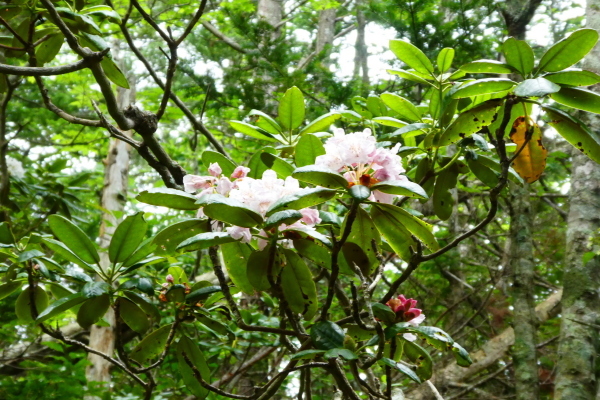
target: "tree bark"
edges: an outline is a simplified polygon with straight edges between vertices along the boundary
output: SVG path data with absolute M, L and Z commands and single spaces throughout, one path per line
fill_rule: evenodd
M 363 91 L 369 86 L 368 52 L 365 40 L 366 19 L 362 8 L 363 4 L 363 0 L 356 0 L 357 34 L 355 45 L 354 71 L 353 76 L 354 79 L 358 79 L 360 75 L 360 71 L 362 70 L 362 77 Z
M 264 20 L 275 29 L 270 36 L 271 40 L 275 40 L 279 37 L 281 33 L 280 24 L 282 20 L 283 16 L 283 0 L 259 0 L 258 4 L 257 11 L 258 16 Z
M 560 340 L 558 349 L 557 374 L 555 382 L 555 400 L 586 400 L 595 398 L 597 389 L 596 368 L 597 357 L 596 342 L 598 338 L 598 328 L 584 324 L 597 324 L 597 319 L 600 314 L 600 261 L 597 256 L 589 260 L 586 253 L 593 251 L 591 241 L 600 227 L 600 166 L 578 151 L 573 157 L 571 185 L 569 200 L 570 204 L 568 220 L 564 276 L 564 296 Z M 595 29 L 600 28 L 600 0 L 587 0 L 587 27 Z M 584 68 L 600 73 L 600 46 L 596 45 L 584 63 Z M 596 115 L 588 115 L 586 121 L 591 130 L 596 132 L 600 131 L 600 118 Z M 596 85 L 593 90 L 600 91 L 600 86 Z
M 118 224 L 118 220 L 114 213 L 116 211 L 123 211 L 128 187 L 128 175 L 130 156 L 130 145 L 120 140 L 112 140 L 105 161 L 104 186 L 102 194 L 101 205 L 104 210 L 99 235 L 100 247 L 106 249 Z M 115 340 L 115 317 L 113 311 L 110 307 L 104 318 L 111 325 L 107 327 L 91 326 L 89 346 L 111 356 L 114 352 Z M 86 370 L 86 379 L 90 382 L 111 382 L 110 369 L 112 364 L 97 355 L 89 354 L 88 358 L 91 363 Z M 135 100 L 134 79 L 128 79 L 133 89 L 118 88 L 117 97 L 120 106 L 122 110 Z M 100 252 L 100 267 L 104 270 L 111 266 L 108 257 L 108 252 Z M 132 136 L 132 131 L 124 132 L 127 136 Z
M 540 4 L 542 0 L 506 0 L 502 9 L 502 14 L 505 20 L 508 31 L 508 35 L 520 40 L 524 40 L 526 35 L 527 27 L 534 15 L 537 8 Z
M 535 304 L 533 296 L 535 267 L 533 241 L 533 224 L 534 214 L 529 194 L 529 185 L 525 184 L 521 187 L 511 184 L 511 210 L 510 243 L 508 252 L 509 266 L 512 276 L 513 322 L 515 341 L 511 351 L 514 367 L 516 396 L 517 400 L 532 400 L 539 398 L 539 383 L 536 348 L 537 342 L 537 320 L 535 314 Z

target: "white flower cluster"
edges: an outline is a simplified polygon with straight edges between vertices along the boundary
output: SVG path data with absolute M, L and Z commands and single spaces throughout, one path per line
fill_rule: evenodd
M 217 163 L 212 163 L 209 168 L 210 176 L 185 175 L 184 180 L 184 187 L 186 191 L 191 193 L 201 190 L 196 196 L 200 197 L 206 194 L 212 194 L 216 193 L 237 200 L 264 217 L 270 206 L 283 197 L 302 191 L 298 180 L 288 176 L 285 180 L 277 178 L 276 172 L 272 170 L 266 170 L 263 174 L 262 179 L 256 179 L 248 177 L 249 168 L 238 166 L 231 176 L 232 180 L 222 175 L 222 171 Z M 280 230 L 297 227 L 307 228 L 313 226 L 321 221 L 317 210 L 307 208 L 300 210 L 304 218 L 289 226 L 282 224 Z M 244 243 L 248 243 L 252 238 L 252 233 L 250 229 L 237 226 L 232 226 L 225 229 L 234 239 L 240 240 Z M 266 241 L 259 239 L 259 247 L 264 248 Z M 198 217 L 205 216 L 200 208 Z M 266 233 L 262 231 L 257 234 L 264 237 Z
M 408 179 L 403 175 L 405 171 L 401 163 L 401 158 L 397 154 L 400 143 L 390 149 L 378 148 L 376 140 L 369 128 L 361 132 L 346 134 L 343 129 L 335 128 L 333 137 L 329 138 L 324 145 L 326 154 L 316 157 L 316 164 L 323 166 L 337 172 L 342 172 L 347 181 L 352 185 L 359 184 L 370 186 L 376 182 L 395 180 L 404 180 Z M 372 199 L 390 204 L 395 196 L 374 191 Z
M 14 177 L 14 178 L 23 179 L 25 175 L 25 171 L 21 162 L 11 157 L 7 157 L 6 160 L 8 172 L 8 174 Z

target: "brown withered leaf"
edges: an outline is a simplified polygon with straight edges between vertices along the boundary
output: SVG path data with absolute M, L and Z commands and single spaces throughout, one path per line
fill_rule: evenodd
M 532 121 L 528 116 L 520 116 L 515 121 L 510 132 L 510 138 L 517 146 L 517 152 L 524 146 L 525 146 L 514 161 L 512 165 L 515 170 L 526 182 L 531 183 L 539 179 L 544 170 L 546 165 L 547 151 L 542 143 L 542 134 L 539 126 Z M 532 129 L 532 134 L 530 140 L 526 142 L 527 133 L 528 129 Z

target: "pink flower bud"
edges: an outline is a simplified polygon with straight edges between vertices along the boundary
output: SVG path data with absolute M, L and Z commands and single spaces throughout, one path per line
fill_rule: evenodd
M 218 177 L 222 174 L 222 170 L 218 163 L 211 163 L 208 169 L 209 174 L 214 177 Z
M 231 176 L 232 180 L 233 179 L 245 178 L 248 174 L 250 172 L 250 168 L 245 167 L 241 166 L 237 166 Z
M 396 315 L 396 322 L 408 322 L 414 320 L 414 325 L 416 326 L 424 320 L 424 316 L 421 309 L 416 308 L 417 300 L 413 299 L 407 299 L 404 295 L 400 295 L 395 299 L 389 300 L 386 304 Z
M 174 283 L 174 277 L 170 274 L 169 273 L 166 277 L 166 281 L 169 283 Z

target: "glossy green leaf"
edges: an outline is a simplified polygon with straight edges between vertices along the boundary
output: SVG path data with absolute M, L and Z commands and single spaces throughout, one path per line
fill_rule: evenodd
M 75 293 L 61 298 L 56 301 L 48 306 L 43 312 L 39 314 L 35 322 L 37 323 L 41 323 L 57 315 L 70 309 L 87 300 L 88 298 L 81 293 Z
M 395 94 L 391 93 L 383 93 L 380 97 L 385 104 L 394 111 L 399 114 L 400 117 L 411 121 L 415 121 L 420 120 L 422 113 L 410 101 L 405 98 Z
M 379 96 L 369 95 L 366 100 L 367 108 L 375 118 L 376 117 L 386 116 L 388 111 L 387 108 L 380 98 Z
M 138 248 L 123 262 L 121 268 L 127 268 L 127 272 L 134 268 L 141 263 L 146 263 L 148 259 L 148 255 L 152 253 L 156 249 L 157 245 L 153 243 L 153 238 L 149 238 L 142 242 Z M 152 260 L 156 260 L 158 258 L 151 258 Z
M 274 170 L 277 174 L 278 178 L 284 179 L 292 174 L 295 168 L 285 160 L 273 154 L 264 151 L 261 155 L 261 159 L 264 164 L 270 169 Z
M 534 68 L 534 54 L 532 48 L 525 41 L 516 39 L 511 37 L 506 40 L 502 46 L 502 50 L 505 56 L 506 62 L 509 65 L 513 67 L 525 78 Z
M 179 369 L 186 387 L 195 397 L 201 400 L 205 399 L 211 391 L 203 387 L 196 377 L 194 370 L 190 367 L 185 358 L 187 357 L 192 364 L 197 370 L 201 377 L 206 383 L 210 382 L 210 370 L 206 361 L 202 353 L 196 344 L 190 339 L 187 336 L 183 335 L 176 346 L 176 351 Z
M 337 120 L 341 118 L 341 114 L 335 111 L 323 115 L 319 117 L 307 124 L 307 126 L 300 130 L 299 135 L 303 135 L 313 133 L 325 131 Z
M 452 350 L 458 365 L 462 367 L 469 367 L 473 362 L 468 352 L 461 346 L 457 343 L 455 342 L 452 346 Z
M 450 69 L 454 58 L 455 52 L 454 48 L 444 48 L 438 53 L 437 62 L 438 69 L 440 73 L 444 73 Z
M 349 361 L 358 359 L 358 357 L 355 353 L 348 349 L 342 348 L 334 348 L 336 349 L 331 349 L 325 352 L 326 353 L 322 356 L 326 359 L 342 358 Z
M 257 139 L 275 142 L 277 141 L 276 137 L 272 134 L 268 132 L 250 124 L 240 121 L 233 120 L 228 122 L 232 128 L 236 131 Z
M 317 157 L 321 155 L 325 154 L 325 149 L 323 144 L 320 139 L 313 135 L 309 134 L 304 134 L 300 139 L 297 144 L 295 148 L 294 159 L 297 167 L 301 167 L 314 164 Z
M 431 85 L 431 83 L 426 80 L 412 71 L 408 70 L 396 70 L 388 69 L 387 72 L 391 74 L 400 76 L 402 78 L 410 81 L 417 82 L 422 84 Z
M 402 225 L 398 224 L 396 220 L 375 207 L 371 207 L 371 214 L 372 218 L 375 222 L 377 229 L 393 250 L 399 257 L 406 261 L 410 259 L 411 255 L 410 246 L 414 249 L 416 244 L 412 237 L 411 233 Z
M 434 252 L 440 248 L 432 232 L 432 226 L 409 213 L 405 210 L 399 207 L 390 204 L 374 203 L 373 207 L 378 209 L 389 219 L 395 222 L 399 225 L 406 227 L 412 234 L 422 241 L 424 245 Z
M 34 249 L 35 250 L 30 250 L 20 253 L 17 259 L 17 263 L 22 263 L 34 258 L 44 256 L 44 253 Z
M 173 255 L 177 253 L 177 246 L 183 241 L 200 233 L 209 232 L 210 230 L 210 226 L 207 219 L 189 219 L 174 224 L 160 231 L 153 240 L 153 243 L 157 246 L 154 252 L 157 255 Z
M 452 94 L 452 98 L 457 99 L 471 97 L 479 95 L 504 91 L 512 88 L 516 83 L 510 79 L 502 78 L 489 78 L 485 79 L 481 79 L 469 82 L 462 85 Z
M 564 105 L 593 113 L 600 114 L 600 95 L 590 90 L 579 88 L 573 88 L 563 87 L 559 92 L 553 93 L 550 97 L 556 102 Z
M 247 294 L 253 294 L 254 290 L 252 285 L 248 279 L 246 271 L 249 257 L 253 250 L 248 244 L 237 241 L 230 243 L 224 244 L 221 246 L 224 263 L 230 278 L 237 288 Z
M 290 225 L 295 222 L 301 219 L 303 216 L 301 212 L 291 209 L 293 210 L 285 210 L 276 212 L 269 216 L 265 222 L 264 229 L 267 230 L 276 227 L 280 226 L 282 224 Z
M 319 321 L 311 327 L 310 334 L 314 348 L 321 350 L 328 350 L 336 348 L 343 348 L 345 334 L 342 328 L 338 325 L 331 321 Z
M 590 71 L 578 69 L 572 69 L 548 74 L 544 75 L 544 78 L 548 80 L 557 84 L 567 85 L 574 86 L 587 86 L 596 84 L 600 82 L 600 75 Z
M 408 377 L 412 380 L 418 383 L 423 383 L 419 377 L 411 368 L 401 363 L 385 357 L 380 360 L 381 364 L 389 366 L 397 370 L 402 373 Z
M 305 110 L 304 97 L 299 89 L 295 85 L 286 91 L 279 104 L 278 111 L 278 118 L 283 128 L 289 131 L 290 130 L 298 128 L 304 120 L 305 114 Z
M 350 233 L 342 248 L 342 253 L 344 258 L 349 265 L 356 265 L 361 271 L 364 276 L 369 276 L 378 265 L 379 261 L 376 255 L 376 249 L 381 245 L 381 238 L 375 224 L 368 213 L 361 207 L 357 208 L 356 216 L 352 224 Z M 349 215 L 347 215 L 340 230 L 344 232 L 349 221 Z
M 196 303 L 199 301 L 205 300 L 210 295 L 214 293 L 222 291 L 220 286 L 213 285 L 211 286 L 206 286 L 196 290 L 194 290 L 186 296 L 186 302 L 191 303 Z
M 438 142 L 438 146 L 446 146 L 456 142 L 477 132 L 482 128 L 489 125 L 493 122 L 497 109 L 501 104 L 501 100 L 490 100 L 466 112 L 459 115 L 441 135 Z
M 120 15 L 109 6 L 99 5 L 101 6 L 94 6 L 81 10 L 81 13 L 84 14 L 97 16 L 103 19 L 106 19 L 119 25 L 122 21 Z
M 2 222 L 1 224 L 0 222 L 0 243 L 2 244 L 11 245 L 15 243 L 15 240 L 13 235 L 8 224 L 6 222 Z
M 203 163 L 206 168 L 209 168 L 212 163 L 217 163 L 221 168 L 224 175 L 228 177 L 232 175 L 236 167 L 236 165 L 229 159 L 220 153 L 210 150 L 205 150 L 202 154 L 201 158 Z
M 249 208 L 243 203 L 232 198 L 228 198 L 217 194 L 210 194 L 201 197 L 196 203 L 200 206 L 204 206 L 203 210 L 206 215 L 211 218 L 238 226 L 250 228 L 255 226 L 263 222 L 262 216 L 255 211 Z
M 261 291 L 268 290 L 271 286 L 268 273 L 270 253 L 270 244 L 261 251 L 255 251 L 249 256 L 247 266 L 247 277 L 250 284 L 254 287 L 256 291 Z M 277 275 L 281 265 L 278 261 L 277 255 L 273 264 L 272 274 Z
M 594 29 L 579 29 L 566 38 L 553 45 L 542 57 L 539 63 L 538 69 L 543 71 L 552 72 L 560 71 L 573 65 L 582 59 L 595 45 L 598 40 L 598 32 Z
M 105 56 L 100 63 L 105 74 L 107 78 L 117 85 L 123 88 L 127 89 L 131 88 L 125 75 L 113 60 Z
M 97 272 L 95 268 L 85 262 L 74 253 L 61 242 L 57 241 L 53 239 L 49 239 L 43 238 L 43 243 L 51 250 L 56 254 L 68 261 L 77 264 L 85 270 L 89 272 Z
M 428 129 L 432 128 L 431 124 L 421 123 L 413 123 L 398 129 L 389 135 L 384 137 L 385 139 L 394 140 L 401 138 L 405 139 L 418 136 L 422 134 L 426 134 Z
M 367 187 L 363 185 L 353 185 L 349 190 L 350 196 L 355 200 L 359 202 L 363 202 L 367 200 L 371 195 L 371 190 Z
M 422 51 L 407 41 L 403 40 L 390 40 L 390 49 L 396 56 L 399 59 L 412 68 L 419 72 L 426 74 L 433 74 L 434 71 L 432 63 Z
M 271 147 L 265 147 L 265 148 L 258 150 L 250 159 L 248 163 L 248 168 L 250 168 L 250 172 L 248 173 L 248 177 L 256 179 L 261 179 L 265 170 L 269 169 L 267 165 L 266 166 L 262 160 L 262 153 L 268 153 L 275 154 L 276 150 Z
M 597 134 L 589 130 L 584 124 L 560 110 L 549 107 L 543 107 L 543 109 L 551 120 L 549 123 L 561 136 L 591 159 L 600 164 L 600 139 Z
M 291 310 L 295 312 L 303 314 L 306 320 L 311 320 L 315 315 L 318 309 L 318 302 L 315 284 L 311 273 L 309 269 L 302 259 L 293 251 L 284 249 L 283 252 L 287 262 L 281 273 L 281 284 L 283 291 L 285 297 Z
M 291 176 L 301 181 L 328 188 L 345 188 L 348 186 L 348 182 L 343 176 L 336 172 L 320 166 L 313 165 L 301 167 L 296 169 Z
M 180 284 L 187 283 L 188 279 L 186 274 L 183 268 L 176 266 L 168 267 L 167 274 L 169 274 L 173 277 L 175 285 L 176 284 Z
M 485 156 L 481 154 L 477 154 L 477 161 L 484 166 L 496 172 L 496 173 L 500 173 L 502 168 L 499 162 L 489 157 Z M 508 174 L 508 178 L 512 181 L 518 184 L 523 184 L 523 180 L 512 167 L 509 167 Z
M 390 117 L 375 117 L 377 118 L 373 118 L 373 121 L 381 125 L 394 127 L 399 128 L 401 128 L 407 125 L 409 123 Z
M 22 286 L 23 286 L 23 282 L 17 281 L 12 281 L 14 282 L 10 282 L 0 285 L 0 300 L 1 300 L 9 296 Z
M 425 338 L 428 343 L 434 347 L 439 350 L 446 350 L 451 349 L 454 342 L 450 335 L 441 329 L 436 327 L 428 326 L 417 326 L 409 328 L 411 331 Z
M 393 324 L 396 318 L 396 314 L 392 311 L 390 307 L 384 304 L 378 303 L 372 303 L 371 305 L 374 316 L 382 321 L 387 325 Z
M 527 79 L 516 86 L 514 90 L 514 94 L 521 97 L 541 97 L 549 94 L 558 92 L 561 88 L 560 86 L 544 78 L 541 77 L 533 79 Z
M 277 122 L 277 121 L 268 115 L 258 110 L 251 110 L 248 116 L 256 116 L 258 117 L 254 123 L 257 126 L 270 133 L 274 135 L 278 135 L 282 132 L 282 128 Z
M 494 171 L 493 169 L 485 165 L 479 161 L 479 156 L 475 153 L 471 153 L 467 152 L 465 158 L 470 169 L 477 178 L 488 187 L 494 187 L 498 184 L 499 178 L 499 172 Z
M 147 224 L 143 216 L 143 212 L 139 212 L 126 218 L 119 225 L 112 236 L 108 251 L 110 261 L 113 263 L 123 262 L 135 251 L 144 239 L 147 229 Z
M 26 323 L 30 323 L 34 321 L 31 309 L 31 293 L 29 285 L 19 295 L 15 303 L 15 312 L 20 321 Z M 34 299 L 37 313 L 40 315 L 44 313 L 44 310 L 48 310 L 48 296 L 44 289 L 38 286 L 34 287 Z M 40 322 L 38 317 L 37 323 Z
M 154 189 L 145 190 L 136 196 L 136 199 L 140 202 L 156 206 L 161 206 L 173 209 L 182 210 L 197 210 L 201 205 L 196 204 L 197 198 L 194 196 L 183 191 L 169 188 L 152 188 Z
M 502 74 L 509 74 L 514 72 L 514 69 L 509 65 L 496 60 L 481 59 L 466 64 L 460 67 L 460 71 L 461 70 L 468 73 L 479 73 Z
M 56 237 L 67 247 L 80 258 L 87 263 L 99 263 L 100 259 L 94 244 L 82 230 L 67 219 L 58 215 L 51 215 L 48 219 L 49 226 Z
M 77 312 L 77 322 L 82 328 L 87 329 L 92 325 L 99 321 L 106 313 L 110 305 L 110 299 L 108 293 L 103 295 L 85 300 Z
M 124 322 L 134 331 L 138 333 L 143 334 L 150 328 L 151 324 L 145 312 L 132 301 L 123 297 L 117 299 L 120 315 Z
M 48 39 L 41 43 L 36 49 L 35 53 L 38 66 L 42 66 L 47 63 L 51 61 L 56 57 L 60 50 L 65 40 L 63 35 L 59 32 L 57 32 Z
M 158 356 L 164 350 L 172 326 L 168 324 L 159 328 L 148 335 L 133 349 L 130 355 L 130 358 L 135 361 L 142 364 Z
M 442 171 L 437 177 L 433 194 L 433 206 L 435 214 L 442 220 L 447 220 L 452 214 L 454 204 L 454 200 L 451 191 L 457 184 L 458 172 L 455 168 L 450 167 Z
M 158 323 L 161 319 L 160 313 L 156 305 L 152 303 L 146 298 L 134 292 L 128 290 L 124 290 L 123 293 L 125 296 L 139 306 L 146 314 L 152 318 L 154 322 Z
M 332 244 L 328 236 L 325 235 L 310 227 L 299 225 L 301 226 L 294 226 L 288 227 L 282 231 L 283 236 L 289 239 L 295 240 L 298 239 L 305 239 L 309 238 L 315 240 L 319 242 L 325 246 L 331 249 L 332 248 Z
M 111 288 L 106 282 L 98 281 L 90 282 L 85 284 L 81 291 L 82 295 L 87 298 L 91 298 L 99 296 L 110 292 Z
M 236 241 L 236 240 L 226 232 L 204 232 L 196 235 L 183 241 L 177 246 L 177 250 L 181 250 L 186 252 L 195 251 L 219 245 L 229 243 Z
M 305 350 L 299 351 L 291 356 L 290 358 L 291 360 L 308 359 L 312 359 L 316 357 L 325 353 L 325 350 L 321 350 L 309 349 L 310 350 Z
M 419 185 L 413 182 L 406 180 L 395 180 L 393 181 L 383 181 L 371 186 L 371 190 L 377 190 L 386 193 L 390 194 L 399 195 L 415 198 L 427 199 L 428 196 L 424 189 Z
M 303 257 L 315 263 L 317 266 L 331 270 L 331 252 L 324 246 L 314 242 L 314 241 L 303 239 L 297 239 L 293 241 L 295 250 Z M 347 263 L 343 257 L 338 257 L 338 262 L 340 274 L 351 276 L 354 276 L 355 274 Z
M 403 341 L 404 353 L 408 358 L 412 362 L 417 366 L 416 373 L 420 379 L 424 381 L 428 380 L 432 377 L 433 371 L 433 361 L 431 357 L 427 351 L 419 345 L 413 342 L 407 341 Z

